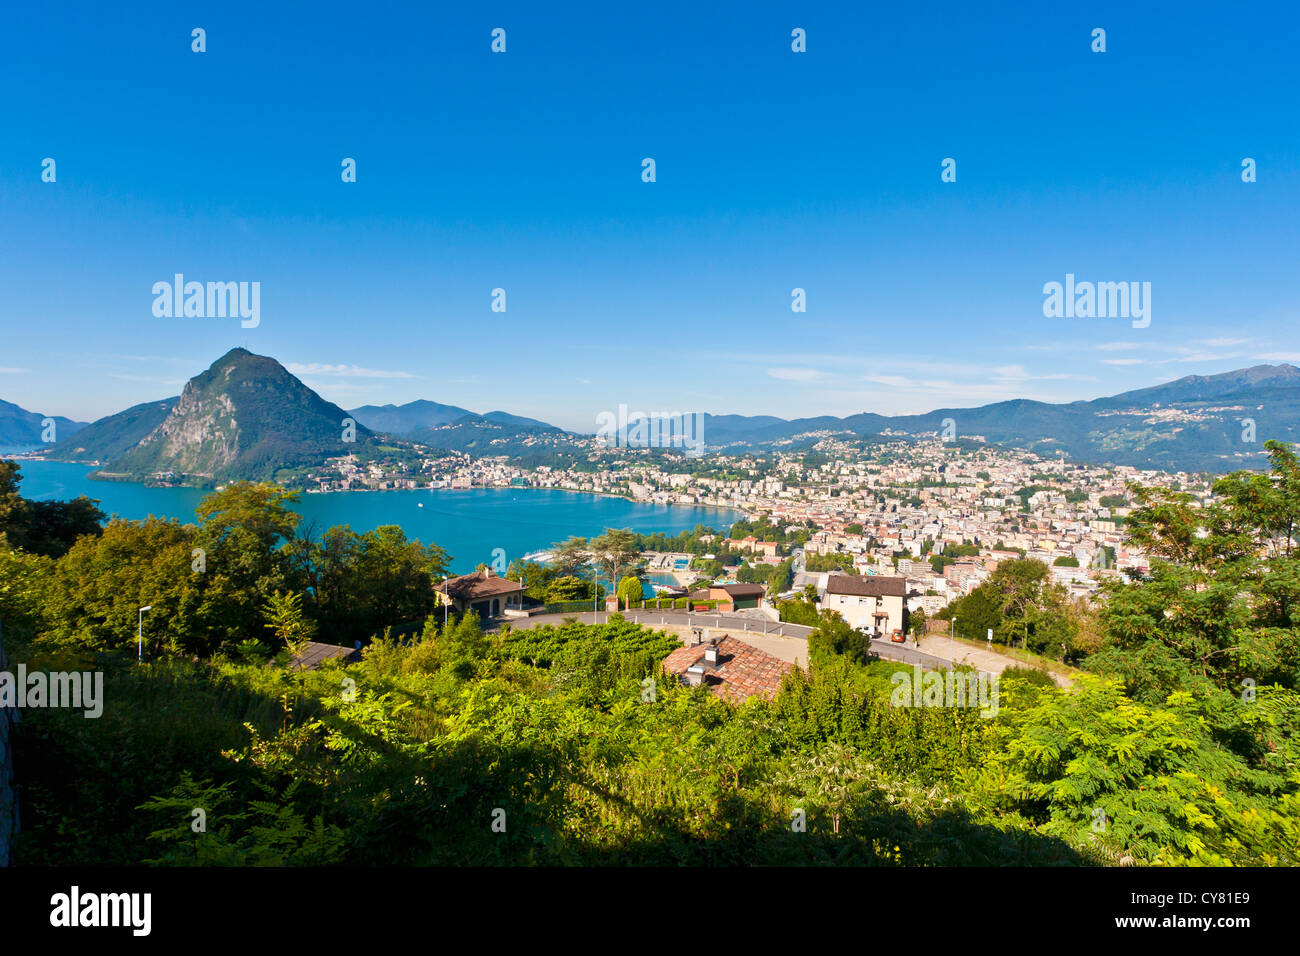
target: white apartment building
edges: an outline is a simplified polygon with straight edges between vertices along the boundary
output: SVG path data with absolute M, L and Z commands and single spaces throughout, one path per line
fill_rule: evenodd
M 865 631 L 875 637 L 887 637 L 893 630 L 904 628 L 904 615 L 907 589 L 904 577 L 828 574 L 822 601 L 823 608 L 837 611 L 851 627 Z

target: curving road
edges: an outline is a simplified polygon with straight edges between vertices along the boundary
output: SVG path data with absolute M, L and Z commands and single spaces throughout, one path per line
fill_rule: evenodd
M 634 609 L 622 613 L 624 618 L 635 623 L 668 629 L 685 638 L 696 628 L 710 631 L 721 630 L 788 662 L 807 665 L 807 638 L 816 629 L 809 626 L 778 622 L 740 614 L 712 614 L 670 610 Z M 931 669 L 946 669 L 954 666 L 948 658 L 885 640 L 872 640 L 872 650 L 881 658 Z M 586 625 L 607 623 L 609 612 L 587 612 L 567 614 L 546 614 L 489 624 L 487 630 L 494 630 L 502 623 L 509 623 L 516 629 L 562 624 L 566 619 L 575 618 Z M 1002 668 L 985 661 L 959 660 L 958 663 L 992 673 L 1000 672 Z M 1013 662 L 1003 658 L 1003 666 Z

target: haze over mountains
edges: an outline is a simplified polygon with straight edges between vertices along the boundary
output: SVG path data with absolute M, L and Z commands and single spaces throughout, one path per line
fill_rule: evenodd
M 42 423 L 47 416 L 32 412 L 11 403 L 0 400 L 0 448 L 20 448 L 36 446 L 41 443 L 45 427 Z M 55 438 L 69 436 L 86 427 L 87 423 L 74 421 L 62 416 L 51 416 L 55 429 Z
M 540 421 L 499 411 L 493 411 L 480 415 L 460 407 L 424 400 L 417 400 L 401 406 L 389 405 L 378 406 L 368 405 L 351 410 L 350 414 L 360 423 L 377 432 L 409 437 L 426 430 L 468 419 L 522 427 L 562 431 L 556 427 Z
M 59 459 L 110 461 L 130 450 L 161 424 L 179 400 L 178 396 L 157 401 L 143 403 L 98 420 L 90 427 L 75 433 L 75 440 L 64 439 L 48 450 L 47 457 Z
M 1300 369 L 1288 364 L 1256 366 L 1210 376 L 1188 376 L 1175 381 L 1089 401 L 1055 404 L 1016 399 L 973 408 L 941 408 L 921 415 L 885 416 L 867 413 L 841 418 L 828 416 L 787 421 L 766 417 L 706 416 L 704 433 L 707 446 L 763 446 L 812 432 L 848 432 L 860 437 L 901 432 L 912 435 L 944 434 L 947 419 L 955 437 L 977 436 L 990 443 L 1028 449 L 1047 456 L 1061 453 L 1085 461 L 1167 469 L 1224 471 L 1261 465 L 1265 439 L 1300 440 Z
M 170 472 L 205 481 L 269 478 L 285 469 L 304 468 L 385 441 L 487 455 L 537 454 L 537 443 L 586 454 L 592 440 L 540 421 L 499 411 L 477 414 L 461 407 L 422 400 L 403 405 L 365 406 L 348 412 L 320 397 L 274 359 L 235 348 L 189 382 L 180 396 L 137 405 L 88 425 L 57 418 L 59 441 L 45 452 L 50 459 L 103 461 L 105 473 L 139 479 Z M 941 408 L 921 415 L 884 416 L 871 413 L 786 420 L 771 416 L 705 415 L 703 435 L 707 449 L 760 451 L 812 444 L 831 433 L 847 439 L 880 440 L 882 436 L 969 438 L 1087 461 L 1177 470 L 1225 471 L 1262 465 L 1264 440 L 1300 441 L 1300 368 L 1285 364 L 1257 366 L 1210 376 L 1195 376 L 1099 399 L 1058 404 L 1015 399 L 974 408 Z M 0 401 L 0 446 L 40 447 L 40 415 Z M 345 441 L 348 418 L 355 421 L 354 442 Z

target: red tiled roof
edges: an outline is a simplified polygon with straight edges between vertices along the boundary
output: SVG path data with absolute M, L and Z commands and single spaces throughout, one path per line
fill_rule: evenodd
M 469 574 L 451 578 L 447 582 L 435 585 L 435 590 L 449 592 L 452 598 L 474 600 L 524 591 L 523 585 L 509 579 L 490 574 L 485 570 Z
M 725 634 L 718 643 L 719 665 L 716 670 L 706 672 L 705 683 L 714 694 L 733 703 L 739 703 L 756 694 L 770 700 L 778 692 L 785 674 L 793 669 L 793 665 L 733 637 Z M 703 659 L 707 643 L 679 648 L 670 653 L 661 664 L 665 672 L 682 677 L 690 667 Z

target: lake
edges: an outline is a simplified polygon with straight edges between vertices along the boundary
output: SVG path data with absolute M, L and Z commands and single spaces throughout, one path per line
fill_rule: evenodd
M 452 557 L 452 569 L 461 574 L 481 563 L 492 564 L 494 549 L 504 549 L 506 563 L 575 535 L 591 537 L 608 528 L 628 528 L 645 533 L 678 533 L 702 523 L 722 530 L 742 515 L 730 509 L 684 505 L 656 505 L 624 499 L 547 489 L 506 488 L 461 490 L 431 489 L 304 494 L 294 509 L 321 532 L 334 525 L 348 525 L 356 532 L 366 532 L 382 525 L 399 525 L 409 537 L 444 548 Z M 89 480 L 88 466 L 46 461 L 22 461 L 20 493 L 33 500 L 70 499 L 82 494 L 99 500 L 104 513 L 138 521 L 151 515 L 195 522 L 194 509 L 207 492 L 185 488 L 151 488 L 140 484 Z

